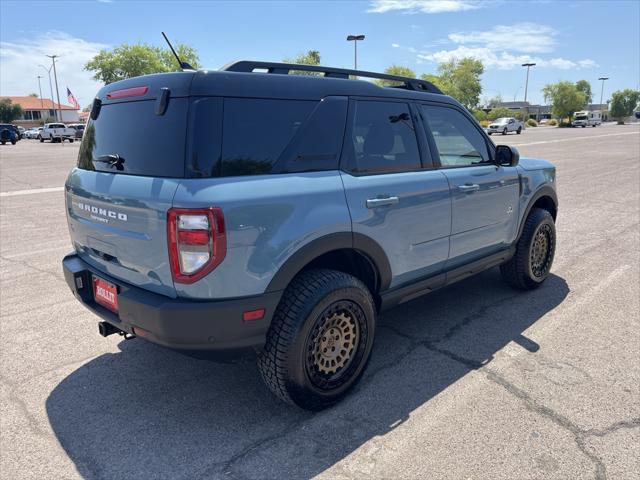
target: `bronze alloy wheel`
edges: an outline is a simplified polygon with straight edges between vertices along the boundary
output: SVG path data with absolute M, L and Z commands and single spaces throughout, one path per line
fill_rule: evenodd
M 331 390 L 339 387 L 351 377 L 362 358 L 368 332 L 363 312 L 359 306 L 353 302 L 344 300 L 332 304 L 320 315 L 311 331 L 307 341 L 306 369 L 308 377 L 315 386 L 322 390 Z
M 553 241 L 551 227 L 547 224 L 542 224 L 536 232 L 532 244 L 530 254 L 530 261 L 532 274 L 538 278 L 545 276 L 548 272 L 551 265 L 551 261 L 553 257 Z

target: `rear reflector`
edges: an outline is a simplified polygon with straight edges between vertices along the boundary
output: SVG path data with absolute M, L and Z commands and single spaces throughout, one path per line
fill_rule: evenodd
M 107 99 L 117 99 L 130 97 L 143 96 L 148 92 L 149 88 L 148 86 L 142 86 L 138 87 L 132 87 L 130 88 L 117 90 L 107 93 Z
M 265 314 L 265 309 L 263 308 L 261 309 L 254 310 L 250 311 L 247 311 L 243 313 L 243 320 L 246 321 L 258 320 L 263 318 Z

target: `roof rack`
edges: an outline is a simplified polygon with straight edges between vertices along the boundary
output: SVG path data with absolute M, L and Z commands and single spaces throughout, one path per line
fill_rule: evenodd
M 403 88 L 408 90 L 423 91 L 433 93 L 442 94 L 441 90 L 437 88 L 434 84 L 428 81 L 412 78 L 373 72 L 311 65 L 241 60 L 226 65 L 220 70 L 224 71 L 252 73 L 256 70 L 264 70 L 270 74 L 288 74 L 294 71 L 305 71 L 322 73 L 326 77 L 347 79 L 351 76 L 370 78 L 394 81 L 401 83 L 401 85 L 392 88 Z

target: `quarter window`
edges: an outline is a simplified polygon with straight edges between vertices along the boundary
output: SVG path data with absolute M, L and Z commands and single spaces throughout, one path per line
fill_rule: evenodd
M 222 145 L 222 176 L 248 175 L 268 173 L 318 102 L 312 101 L 301 101 L 258 99 L 224 99 L 224 121 Z
M 421 169 L 421 164 L 414 126 L 408 105 L 403 103 L 368 101 L 358 101 L 355 106 L 355 112 L 351 129 L 351 137 L 347 142 L 345 154 L 348 156 L 347 169 L 355 173 L 364 174 L 393 173 Z
M 429 129 L 438 151 L 441 165 L 445 167 L 457 167 L 487 164 L 491 162 L 489 152 L 484 138 L 471 121 L 460 112 L 452 108 L 427 105 L 422 105 L 423 114 L 426 118 Z

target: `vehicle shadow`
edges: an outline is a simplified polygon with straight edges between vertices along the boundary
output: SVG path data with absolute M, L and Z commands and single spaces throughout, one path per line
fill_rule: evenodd
M 45 403 L 49 419 L 58 440 L 84 478 L 308 478 L 321 473 L 376 436 L 384 435 L 405 421 L 413 411 L 473 370 L 487 364 L 502 347 L 513 341 L 534 355 L 540 346 L 524 336 L 525 330 L 562 302 L 570 290 L 564 280 L 553 274 L 540 289 L 525 293 L 513 291 L 503 284 L 496 268 L 385 313 L 381 319 L 372 359 L 364 378 L 348 398 L 330 410 L 314 414 L 278 402 L 263 386 L 253 361 L 224 365 L 193 359 L 137 339 L 119 343 L 120 353 L 101 355 L 74 371 L 53 390 Z

